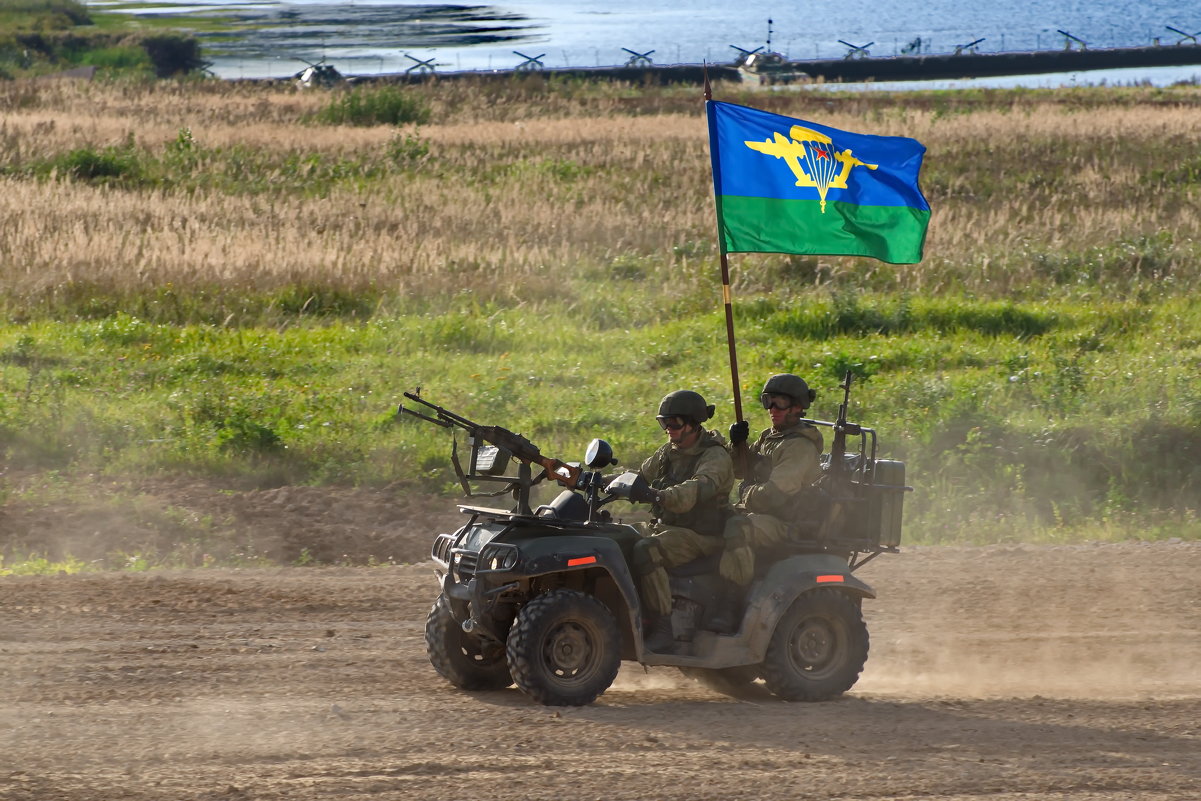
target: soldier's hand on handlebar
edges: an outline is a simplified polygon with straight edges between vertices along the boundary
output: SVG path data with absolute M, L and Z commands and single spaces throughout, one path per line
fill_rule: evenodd
M 742 420 L 731 425 L 729 429 L 729 439 L 732 444 L 737 444 L 745 442 L 749 439 L 749 421 Z
M 644 503 L 656 503 L 659 499 L 659 494 L 640 474 L 633 472 L 626 472 L 612 479 L 606 488 L 610 494 L 635 502 Z

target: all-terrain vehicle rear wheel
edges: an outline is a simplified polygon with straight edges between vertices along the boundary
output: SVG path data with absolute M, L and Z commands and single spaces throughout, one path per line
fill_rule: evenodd
M 715 669 L 688 667 L 680 667 L 681 672 L 686 676 L 698 682 L 703 686 L 716 692 L 737 697 L 746 692 L 747 688 L 759 678 L 762 668 L 759 664 L 736 667 Z
M 453 618 L 445 595 L 440 595 L 427 616 L 425 631 L 428 656 L 435 670 L 457 688 L 468 690 L 497 690 L 506 688 L 513 684 L 503 646 L 499 644 L 491 645 L 464 632 L 460 624 Z
M 561 589 L 534 598 L 521 609 L 510 631 L 506 645 L 509 668 L 518 688 L 542 704 L 556 706 L 580 706 L 590 704 L 612 684 L 620 666 L 620 637 L 614 616 L 605 605 L 594 597 L 573 590 Z
M 819 589 L 802 594 L 780 620 L 769 644 L 764 664 L 764 679 L 768 689 L 777 696 L 789 701 L 823 701 L 840 695 L 855 684 L 867 659 L 869 644 L 868 633 L 857 602 L 845 593 L 827 589 Z

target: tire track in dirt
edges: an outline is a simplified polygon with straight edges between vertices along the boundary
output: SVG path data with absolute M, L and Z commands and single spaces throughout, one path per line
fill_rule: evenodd
M 846 699 L 822 704 L 786 704 L 754 686 L 738 700 L 714 694 L 669 669 L 624 665 L 615 685 L 591 707 L 556 710 L 535 705 L 514 689 L 491 693 L 456 692 L 433 672 L 424 655 L 423 624 L 436 588 L 429 566 L 176 571 L 0 578 L 0 799 L 422 799 L 596 798 L 735 799 L 1034 798 L 1060 797 L 1089 801 L 1195 799 L 1201 766 L 1201 543 L 1158 543 L 1050 547 L 918 548 L 872 562 L 860 572 L 880 595 L 864 607 L 874 642 L 863 679 Z

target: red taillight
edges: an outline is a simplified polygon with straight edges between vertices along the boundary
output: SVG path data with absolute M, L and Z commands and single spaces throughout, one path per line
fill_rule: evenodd
M 593 556 L 585 557 L 572 558 L 567 561 L 567 566 L 571 567 L 597 563 L 597 557 Z
M 841 575 L 820 575 L 816 577 L 817 583 L 841 583 L 845 581 L 845 577 Z

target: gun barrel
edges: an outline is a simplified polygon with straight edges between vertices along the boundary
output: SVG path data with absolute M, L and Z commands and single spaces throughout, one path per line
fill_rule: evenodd
M 415 417 L 442 427 L 449 427 L 453 424 L 448 421 L 431 417 L 411 409 L 406 408 L 402 405 L 398 405 L 397 412 L 398 415 L 405 414 Z
M 466 429 L 471 430 L 481 427 L 472 421 L 424 399 L 418 394 L 407 392 L 403 393 L 406 398 L 417 402 L 433 410 L 437 413 L 438 417 L 445 421 L 444 425 L 457 425 Z

